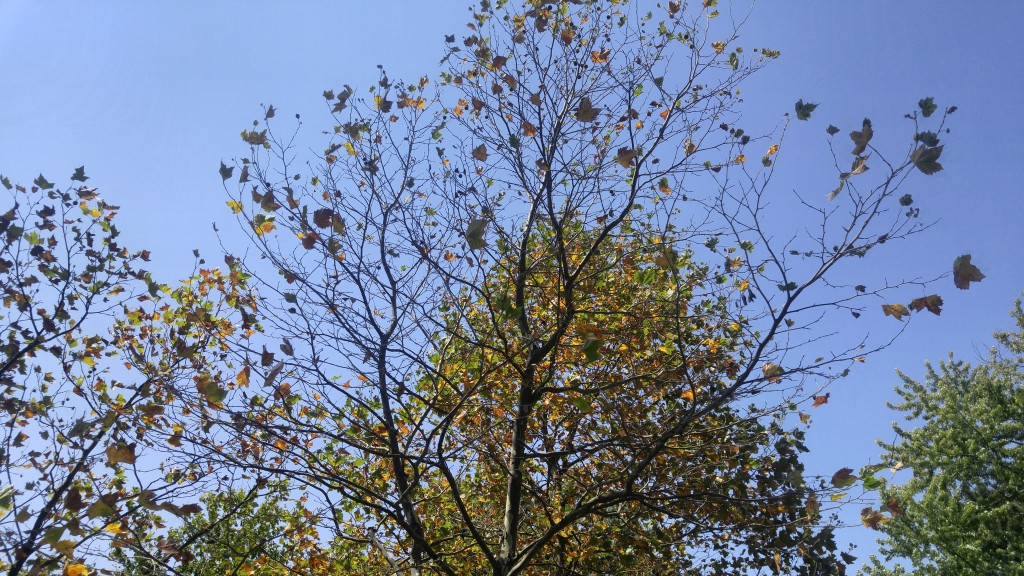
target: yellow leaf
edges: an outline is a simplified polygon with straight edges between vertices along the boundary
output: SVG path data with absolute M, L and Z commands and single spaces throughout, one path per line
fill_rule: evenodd
M 63 576 L 88 576 L 89 571 L 87 567 L 82 564 L 75 563 L 66 565 L 63 570 Z
M 167 443 L 172 446 L 176 447 L 180 447 L 182 438 L 183 430 L 183 425 L 175 423 L 172 428 L 173 434 L 167 439 Z
M 724 51 L 725 47 L 725 43 L 720 41 L 715 41 L 717 42 L 712 42 L 712 47 L 716 53 L 720 54 Z
M 882 309 L 885 316 L 892 316 L 898 320 L 902 320 L 903 316 L 907 316 L 910 313 L 907 307 L 901 304 L 883 304 Z
M 610 50 L 606 49 L 601 51 L 592 51 L 591 58 L 592 62 L 596 64 L 600 64 L 608 62 L 610 55 Z
M 77 543 L 70 540 L 59 540 L 53 547 L 60 553 L 68 558 L 72 557 Z M 85 572 L 81 572 L 80 574 L 87 574 L 87 569 Z
M 741 154 L 736 156 L 735 161 L 738 164 L 744 163 L 746 159 L 745 155 Z
M 779 145 L 777 144 L 773 144 L 769 149 L 767 154 L 769 155 L 773 155 L 777 153 L 779 149 Z
M 354 148 L 353 144 L 350 142 L 345 142 L 343 146 L 349 155 L 358 155 L 358 153 Z
M 137 443 L 127 444 L 121 442 L 116 443 L 108 446 L 105 451 L 107 458 L 109 464 L 123 463 L 134 464 L 136 460 L 135 450 Z
M 236 376 L 236 383 L 238 387 L 248 387 L 250 383 L 250 377 L 251 373 L 250 368 L 247 364 Z
M 120 522 L 114 522 L 107 525 L 104 529 L 106 532 L 117 535 L 124 534 L 130 531 L 124 528 Z
M 239 201 L 231 200 L 226 203 L 232 211 L 232 213 L 236 214 L 242 211 L 243 207 Z

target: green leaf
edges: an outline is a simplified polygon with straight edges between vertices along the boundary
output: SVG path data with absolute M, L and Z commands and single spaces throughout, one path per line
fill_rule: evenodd
M 913 164 L 923 173 L 927 175 L 932 175 L 943 169 L 942 165 L 937 161 L 941 155 L 943 150 L 943 146 L 931 148 L 921 144 L 912 154 L 910 158 Z
M 593 411 L 592 403 L 583 397 L 577 397 L 572 400 L 573 405 L 583 413 L 588 414 Z
M 916 134 L 914 140 L 920 142 L 923 144 L 930 147 L 934 147 L 938 146 L 940 141 L 938 135 L 935 133 L 930 131 L 927 131 Z
M 602 340 L 594 338 L 588 338 L 583 344 L 582 349 L 587 363 L 593 362 L 597 360 L 602 356 L 600 350 L 604 343 Z
M 84 166 L 79 166 L 81 167 L 76 168 L 70 179 L 74 181 L 84 182 L 89 179 L 84 173 Z
M 0 184 L 2 184 L 5 188 L 9 190 L 12 189 L 12 185 L 9 180 L 8 177 L 4 176 L 0 176 Z
M 487 246 L 485 235 L 487 220 L 480 218 L 473 218 L 469 223 L 466 230 L 465 237 L 471 250 L 477 250 L 482 249 Z
M 283 295 L 284 300 L 289 303 L 293 304 L 297 303 L 297 296 L 295 293 L 285 292 Z
M 53 189 L 54 185 L 45 179 L 45 177 L 41 174 L 32 182 L 41 189 L 44 190 Z
M 95 502 L 87 508 L 86 512 L 87 518 L 94 519 L 100 517 L 108 517 L 115 514 L 115 509 L 101 499 Z
M 839 128 L 835 126 L 830 124 L 826 129 L 826 132 L 831 136 L 833 136 L 839 132 L 840 130 Z
M 225 181 L 231 178 L 233 173 L 233 167 L 229 167 L 222 161 L 219 169 L 219 173 L 223 181 Z
M 918 105 L 922 111 L 922 115 L 927 118 L 931 116 L 937 108 L 932 97 L 928 97 L 923 99 L 919 100 Z
M 801 99 L 796 102 L 795 106 L 796 116 L 798 120 L 806 120 L 810 119 L 812 113 L 818 105 L 814 103 L 803 103 L 805 102 Z

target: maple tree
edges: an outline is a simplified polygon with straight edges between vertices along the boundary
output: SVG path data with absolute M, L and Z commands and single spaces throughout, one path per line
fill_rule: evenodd
M 896 389 L 902 401 L 889 406 L 903 414 L 906 421 L 916 427 L 894 423 L 895 442 L 879 442 L 884 451 L 881 467 L 912 470 L 912 477 L 904 483 L 880 482 L 881 510 L 865 509 L 865 522 L 883 533 L 881 553 L 886 561 L 899 560 L 909 565 L 915 574 L 1012 574 L 1024 567 L 1024 533 L 1020 504 L 1024 498 L 1024 472 L 1020 464 L 1024 447 L 1024 392 L 1021 368 L 1024 357 L 1024 313 L 1018 300 L 1013 313 L 1017 332 L 996 333 L 998 348 L 993 348 L 985 361 L 975 366 L 951 358 L 939 364 L 938 370 L 928 364 L 924 380 L 918 381 L 900 372 L 901 383 Z M 900 566 L 889 567 L 875 557 L 863 573 L 878 575 L 908 573 Z

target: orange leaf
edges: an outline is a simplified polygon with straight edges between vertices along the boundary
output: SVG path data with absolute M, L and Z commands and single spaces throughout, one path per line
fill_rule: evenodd
M 610 50 L 606 49 L 601 51 L 592 51 L 591 58 L 592 62 L 596 64 L 600 64 L 608 62 L 610 55 Z
M 534 137 L 537 130 L 535 126 L 527 120 L 524 119 L 522 123 L 522 131 L 524 136 L 529 137 Z
M 879 525 L 889 521 L 889 519 L 884 516 L 881 511 L 875 510 L 869 507 L 862 509 L 861 514 L 862 523 L 866 526 L 876 530 L 879 529 Z
M 830 393 L 825 393 L 827 394 L 817 396 L 813 396 L 813 402 L 812 407 L 818 407 L 829 402 Z

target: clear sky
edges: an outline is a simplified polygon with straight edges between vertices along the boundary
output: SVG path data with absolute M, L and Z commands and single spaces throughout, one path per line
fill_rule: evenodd
M 168 282 L 191 272 L 193 247 L 219 261 L 211 221 L 230 222 L 217 169 L 220 161 L 248 153 L 238 134 L 262 115 L 260 104 L 274 104 L 282 116 L 301 113 L 309 140 L 331 124 L 320 92 L 346 84 L 364 88 L 376 79 L 376 63 L 384 64 L 392 78 L 414 78 L 437 71 L 445 34 L 464 32 L 465 0 L 315 1 L 147 1 L 0 0 L 0 173 L 26 184 L 41 172 L 61 186 L 80 164 L 108 202 L 123 206 L 119 220 L 127 246 L 152 249 L 156 275 Z M 981 4 L 959 0 L 834 2 L 777 0 L 758 2 L 744 32 L 743 45 L 781 49 L 782 57 L 744 86 L 744 123 L 769 129 L 800 99 L 821 103 L 811 122 L 793 124 L 782 153 L 777 193 L 826 194 L 835 184 L 823 127 L 832 122 L 848 133 L 867 115 L 874 120 L 879 141 L 896 132 L 901 138 L 912 130 L 902 115 L 913 110 L 920 97 L 933 96 L 941 107 L 957 105 L 941 161 L 946 170 L 929 178 L 918 174 L 908 185 L 925 217 L 939 221 L 933 229 L 871 263 L 900 276 L 933 276 L 951 269 L 954 257 L 970 252 L 987 279 L 961 293 L 947 277 L 937 285 L 946 302 L 941 318 L 918 315 L 898 342 L 831 388 L 831 402 L 813 412 L 811 471 L 828 475 L 844 465 L 856 468 L 878 455 L 874 438 L 891 438 L 892 413 L 884 407 L 896 382 L 895 367 L 920 376 L 924 359 L 941 360 L 951 351 L 973 360 L 991 345 L 991 331 L 1010 328 L 1009 307 L 1024 288 L 1024 213 L 1017 138 L 1024 133 L 1024 53 L 1020 41 L 1024 3 L 1006 0 Z M 851 528 L 839 535 L 868 551 L 873 535 L 865 528 Z M 861 329 L 868 331 L 894 319 L 865 316 Z M 856 523 L 858 510 L 847 510 L 843 518 Z

